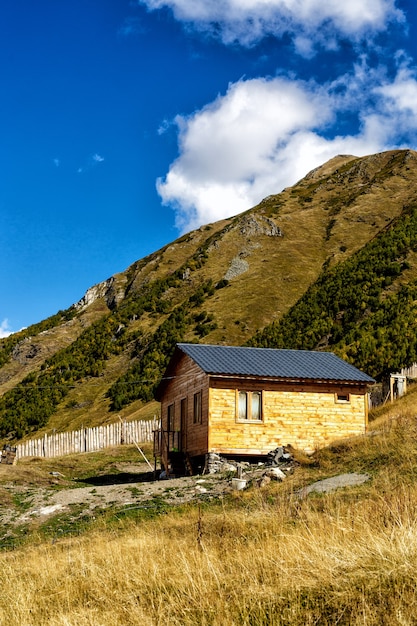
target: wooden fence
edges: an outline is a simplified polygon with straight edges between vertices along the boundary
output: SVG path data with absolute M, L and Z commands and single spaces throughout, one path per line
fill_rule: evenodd
M 406 368 L 402 368 L 399 373 L 404 376 L 411 379 L 416 379 L 417 377 L 417 363 L 413 363 L 410 367 Z
M 154 418 L 150 420 L 138 420 L 129 422 L 125 421 L 91 428 L 83 428 L 76 431 L 48 434 L 40 438 L 26 441 L 16 445 L 16 458 L 29 457 L 56 457 L 74 453 L 91 452 L 118 445 L 140 443 L 153 442 L 153 431 L 160 428 L 160 419 Z

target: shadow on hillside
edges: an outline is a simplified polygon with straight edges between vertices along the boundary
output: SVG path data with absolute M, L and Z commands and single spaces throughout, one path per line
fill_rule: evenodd
M 147 482 L 155 480 L 155 476 L 154 472 L 129 473 L 125 472 L 122 472 L 117 474 L 106 474 L 104 475 L 87 477 L 79 480 L 79 481 L 90 485 L 99 486 L 145 482 Z

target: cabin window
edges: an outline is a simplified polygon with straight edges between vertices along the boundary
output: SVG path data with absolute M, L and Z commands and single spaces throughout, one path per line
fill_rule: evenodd
M 201 424 L 202 422 L 202 392 L 200 391 L 194 394 L 193 415 L 193 423 L 196 424 Z
M 180 410 L 180 430 L 182 430 L 186 427 L 187 409 L 187 400 L 188 399 L 185 398 L 181 399 Z
M 262 393 L 259 391 L 238 391 L 238 399 L 237 403 L 238 405 L 237 417 L 239 421 L 262 421 Z
M 174 430 L 174 423 L 175 415 L 174 408 L 174 404 L 170 404 L 169 406 L 168 404 L 167 421 L 167 430 L 170 431 Z
M 336 393 L 335 395 L 335 399 L 336 403 L 349 403 L 350 401 L 350 394 L 348 393 Z

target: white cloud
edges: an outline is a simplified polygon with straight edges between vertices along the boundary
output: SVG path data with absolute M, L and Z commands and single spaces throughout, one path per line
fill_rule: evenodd
M 232 84 L 225 95 L 188 118 L 179 116 L 175 119 L 179 129 L 180 157 L 172 164 L 165 181 L 158 180 L 158 190 L 164 202 L 176 205 L 179 226 L 186 228 L 234 214 L 247 208 L 262 197 L 265 189 L 274 189 L 281 175 L 277 172 L 283 167 L 277 161 L 290 136 L 303 130 L 325 124 L 332 118 L 329 100 L 319 89 L 315 91 L 308 84 L 292 82 L 282 78 L 271 79 L 257 79 Z
M 391 114 L 400 115 L 402 121 L 406 120 L 406 123 L 415 126 L 417 121 L 417 83 L 414 75 L 409 68 L 405 67 L 399 70 L 395 79 L 392 83 L 388 83 L 377 88 L 376 90 L 385 100 L 385 108 Z
M 359 156 L 395 147 L 406 142 L 413 145 L 417 139 L 417 80 L 413 72 L 406 68 L 401 68 L 391 83 L 382 71 L 370 70 L 362 63 L 356 67 L 355 72 L 325 86 L 282 78 L 246 80 L 230 85 L 227 93 L 189 117 L 177 116 L 176 121 L 179 131 L 179 156 L 171 165 L 166 178 L 157 180 L 157 189 L 164 203 L 175 207 L 177 226 L 183 231 L 236 214 L 253 206 L 264 197 L 293 184 L 309 171 L 337 154 L 353 154 Z M 337 136 L 337 125 L 347 112 L 358 116 L 357 127 L 349 134 Z
M 326 48 L 335 47 L 334 38 L 328 36 L 330 32 L 357 40 L 371 33 L 384 30 L 390 21 L 404 21 L 403 13 L 395 7 L 395 0 L 218 0 L 138 0 L 139 4 L 145 4 L 150 11 L 167 7 L 173 11 L 175 18 L 201 31 L 205 31 L 220 37 L 225 44 L 237 42 L 243 45 L 252 45 L 268 35 L 280 37 L 285 33 L 294 34 L 296 47 L 301 54 L 311 54 L 311 41 L 318 42 Z
M 4 338 L 9 336 L 13 332 L 10 328 L 8 319 L 4 319 L 0 324 L 0 338 Z
M 99 155 L 98 153 L 94 153 L 91 157 L 89 157 L 85 165 L 78 168 L 77 171 L 78 174 L 82 174 L 88 171 L 94 167 L 101 163 L 105 160 L 103 156 Z
M 164 119 L 157 130 L 158 135 L 162 135 L 167 132 L 170 128 L 172 124 L 172 122 L 168 120 Z

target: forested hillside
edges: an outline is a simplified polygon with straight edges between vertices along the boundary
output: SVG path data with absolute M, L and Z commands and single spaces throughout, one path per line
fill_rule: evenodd
M 376 378 L 417 361 L 417 280 L 409 279 L 411 264 L 408 259 L 412 258 L 417 250 L 417 206 L 405 207 L 402 214 L 393 220 L 389 227 L 347 260 L 330 268 L 325 268 L 317 280 L 283 318 L 261 330 L 249 341 L 249 346 L 304 349 L 330 349 Z
M 153 400 L 154 389 L 178 341 L 332 350 L 376 378 L 417 360 L 416 321 L 417 279 L 417 154 L 405 149 L 362 158 L 340 156 L 318 168 L 293 187 L 273 195 L 239 216 L 201 227 L 130 266 L 126 271 L 90 288 L 74 306 L 0 342 L 0 438 L 12 440 L 38 430 L 62 430 L 108 422 L 122 417 L 150 416 L 157 408 Z

